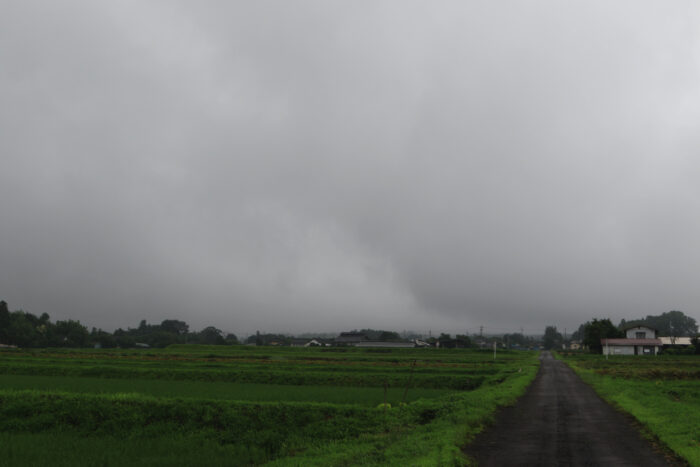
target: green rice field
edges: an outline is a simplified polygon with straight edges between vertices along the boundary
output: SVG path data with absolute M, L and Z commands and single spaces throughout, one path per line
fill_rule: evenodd
M 0 354 L 0 465 L 388 465 L 461 465 L 467 462 L 460 449 L 489 421 L 497 407 L 513 402 L 534 378 L 539 362 L 535 352 L 499 352 L 495 361 L 492 352 L 460 349 L 388 349 L 177 346 L 156 350 L 75 350 L 69 349 L 3 350 Z

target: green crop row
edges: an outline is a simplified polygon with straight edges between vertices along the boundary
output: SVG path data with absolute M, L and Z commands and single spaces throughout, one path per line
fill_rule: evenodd
M 125 359 L 121 360 L 89 359 L 73 359 L 35 358 L 26 357 L 21 359 L 0 358 L 0 364 L 6 367 L 15 366 L 48 366 L 55 368 L 93 367 L 98 366 L 102 368 L 135 368 L 147 370 L 187 369 L 206 370 L 284 371 L 305 372 L 336 372 L 369 374 L 373 373 L 412 374 L 462 374 L 466 372 L 477 375 L 487 375 L 494 374 L 506 366 L 502 365 L 485 365 L 465 367 L 459 367 L 423 364 L 410 365 L 356 365 L 310 362 L 271 362 L 262 364 L 258 362 L 245 362 L 175 361 L 135 361 Z
M 210 382 L 136 379 L 114 379 L 83 377 L 27 375 L 0 375 L 0 388 L 11 389 L 35 389 L 45 391 L 60 391 L 74 393 L 103 394 L 126 393 L 134 393 L 160 397 L 169 397 L 249 401 L 286 401 L 321 402 L 347 404 L 358 404 L 374 407 L 385 401 L 393 405 L 403 401 L 409 402 L 422 398 L 436 398 L 449 394 L 451 390 L 411 388 L 407 391 L 402 387 L 389 387 L 385 392 L 383 388 L 377 387 L 299 386 L 247 383 Z
M 305 348 L 283 347 L 173 345 L 163 349 L 64 349 L 52 348 L 48 349 L 6 350 L 0 351 L 0 355 L 9 358 L 13 356 L 24 358 L 31 356 L 39 358 L 50 357 L 68 358 L 72 360 L 90 358 L 109 359 L 189 361 L 216 360 L 226 361 L 247 360 L 276 361 L 319 361 L 358 364 L 358 363 L 411 365 L 414 361 L 432 364 L 477 365 L 501 365 L 508 362 L 522 360 L 525 356 L 523 352 L 515 351 L 502 351 L 498 353 L 498 361 L 492 362 L 492 351 L 456 349 L 380 349 L 347 347 L 343 348 Z
M 318 349 L 239 348 L 222 352 L 228 356 L 247 355 L 255 358 L 223 359 L 211 349 L 184 347 L 153 351 L 40 350 L 28 352 L 0 352 L 0 424 L 0 465 L 250 465 L 272 462 L 278 465 L 454 465 L 467 461 L 459 448 L 481 429 L 498 406 L 512 402 L 532 380 L 539 362 L 533 353 L 503 353 L 495 363 L 491 353 L 462 350 L 442 351 L 402 349 L 374 353 L 356 349 L 328 352 Z M 69 392 L 12 390 L 8 388 L 59 388 Z M 389 405 L 377 407 L 374 402 L 384 400 L 384 385 Z M 428 398 L 415 400 L 424 386 Z
M 510 403 L 523 391 L 535 374 L 537 361 L 533 359 L 521 372 L 513 373 L 498 384 L 473 391 L 391 407 L 367 408 L 346 405 L 307 403 L 257 403 L 203 400 L 163 399 L 130 394 L 101 395 L 48 393 L 33 391 L 0 391 L 0 455 L 7 465 L 58 465 L 55 453 L 68 451 L 62 461 L 73 460 L 73 464 L 124 465 L 190 465 L 204 462 L 208 465 L 251 465 L 274 461 L 275 465 L 433 465 L 460 464 L 467 461 L 459 448 L 479 431 L 499 405 Z
M 352 406 L 300 403 L 257 403 L 222 401 L 159 399 L 130 394 L 100 395 L 43 393 L 34 391 L 1 391 L 0 396 L 0 432 L 23 433 L 36 433 L 67 430 L 80 436 L 107 436 L 125 439 L 161 437 L 172 434 L 199 434 L 222 445 L 257 446 L 256 458 L 242 459 L 242 463 L 258 463 L 288 453 L 288 449 L 308 444 L 309 440 L 320 442 L 356 437 L 363 433 L 375 432 L 385 428 L 387 422 L 399 423 L 402 417 L 384 418 L 381 411 Z
M 216 369 L 180 369 L 176 367 L 161 369 L 148 369 L 127 366 L 121 367 L 87 366 L 78 365 L 72 366 L 62 366 L 0 363 L 0 374 L 88 377 L 179 380 L 236 382 L 274 384 L 371 387 L 382 387 L 386 385 L 393 387 L 411 387 L 462 390 L 470 390 L 480 386 L 484 380 L 484 376 L 465 374 L 444 374 L 430 375 L 403 373 L 380 373 L 312 372 L 283 371 L 279 370 L 237 369 L 220 370 Z

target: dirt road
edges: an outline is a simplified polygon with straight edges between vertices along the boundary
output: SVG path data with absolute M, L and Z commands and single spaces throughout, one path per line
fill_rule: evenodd
M 665 466 L 672 465 L 646 441 L 632 425 L 629 418 L 616 411 L 606 403 L 568 367 L 545 351 L 541 358 L 541 368 L 535 380 L 527 392 L 514 407 L 506 408 L 498 414 L 495 424 L 484 432 L 466 449 L 466 453 L 477 460 L 479 466 Z

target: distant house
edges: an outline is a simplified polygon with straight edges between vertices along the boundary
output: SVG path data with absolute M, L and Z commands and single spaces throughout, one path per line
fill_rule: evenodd
M 310 340 L 303 346 L 308 347 L 327 346 L 331 346 L 332 344 L 332 340 L 320 338 L 315 338 Z
M 327 346 L 332 345 L 326 340 L 318 338 L 308 339 L 310 338 L 293 338 L 289 340 L 292 347 L 306 347 Z
M 580 341 L 572 340 L 569 344 L 569 350 L 581 350 L 583 347 Z
M 636 325 L 624 329 L 627 338 L 621 338 L 601 339 L 603 354 L 608 355 L 657 355 L 662 345 L 662 341 L 656 337 L 656 329 L 649 327 Z

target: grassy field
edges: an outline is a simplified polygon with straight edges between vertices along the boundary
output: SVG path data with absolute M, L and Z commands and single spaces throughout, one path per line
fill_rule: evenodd
M 656 438 L 693 466 L 700 466 L 700 358 L 695 356 L 614 356 L 607 360 L 601 355 L 570 354 L 558 355 L 568 364 L 605 399 L 632 415 L 647 429 L 651 436 Z
M 501 352 L 495 362 L 492 353 L 472 350 L 404 349 L 299 349 L 295 348 L 175 346 L 160 350 L 16 350 L 0 352 L 0 465 L 370 465 L 458 465 L 466 462 L 460 448 L 479 431 L 498 406 L 511 403 L 533 379 L 539 363 L 534 352 Z

